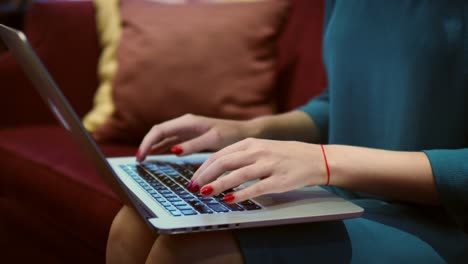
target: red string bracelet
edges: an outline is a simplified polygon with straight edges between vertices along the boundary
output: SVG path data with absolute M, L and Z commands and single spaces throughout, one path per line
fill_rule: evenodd
M 324 158 L 325 164 L 327 175 L 327 181 L 325 185 L 326 186 L 328 186 L 330 182 L 330 171 L 327 159 L 327 158 L 324 148 L 325 147 L 321 144 L 320 144 L 322 152 Z

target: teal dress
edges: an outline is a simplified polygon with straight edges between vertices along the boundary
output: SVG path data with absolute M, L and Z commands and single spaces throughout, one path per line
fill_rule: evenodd
M 328 89 L 299 109 L 310 115 L 318 126 L 323 143 L 361 146 L 380 149 L 410 151 L 423 151 L 429 158 L 442 206 L 433 207 L 388 201 L 382 198 L 332 187 L 328 189 L 363 207 L 365 211 L 363 217 L 346 220 L 241 230 L 235 232 L 246 262 L 285 263 L 468 263 L 468 195 L 468 1 L 435 0 L 412 0 L 398 1 L 376 0 L 337 0 L 327 2 L 324 36 L 324 60 L 328 76 Z

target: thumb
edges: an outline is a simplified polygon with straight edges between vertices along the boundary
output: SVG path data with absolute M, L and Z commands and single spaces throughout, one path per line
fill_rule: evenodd
M 188 155 L 205 150 L 210 149 L 214 149 L 217 144 L 217 140 L 219 137 L 215 131 L 211 129 L 206 133 L 205 133 L 200 136 L 184 142 L 178 145 L 171 148 L 171 152 L 177 155 L 182 156 Z

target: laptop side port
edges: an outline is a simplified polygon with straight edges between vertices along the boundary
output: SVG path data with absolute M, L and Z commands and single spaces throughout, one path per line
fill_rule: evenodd
M 191 230 L 184 228 L 176 228 L 171 230 L 173 231 L 171 232 L 176 233 L 184 233 Z

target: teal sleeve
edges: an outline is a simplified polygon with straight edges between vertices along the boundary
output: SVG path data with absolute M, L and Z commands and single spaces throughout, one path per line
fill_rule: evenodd
M 316 97 L 311 100 L 305 105 L 297 109 L 302 111 L 309 115 L 314 122 L 317 127 L 318 127 L 321 140 L 322 143 L 326 143 L 328 140 L 328 134 L 329 112 L 329 101 L 328 88 L 322 92 L 322 94 Z
M 329 98 L 328 89 L 325 89 L 322 94 L 316 97 L 311 100 L 305 105 L 296 110 L 302 111 L 309 115 L 319 130 L 320 138 L 322 143 L 328 143 L 328 134 L 329 112 Z M 324 25 L 324 32 L 325 32 L 329 22 L 332 15 L 335 4 L 335 0 L 327 0 L 325 4 Z
M 424 151 L 430 160 L 435 181 L 442 204 L 464 230 L 468 230 L 468 148 L 464 149 L 450 150 L 430 150 Z
M 324 32 L 328 25 L 329 20 L 330 22 L 331 15 L 332 15 L 335 4 L 335 0 L 327 0 L 325 4 L 324 24 Z

